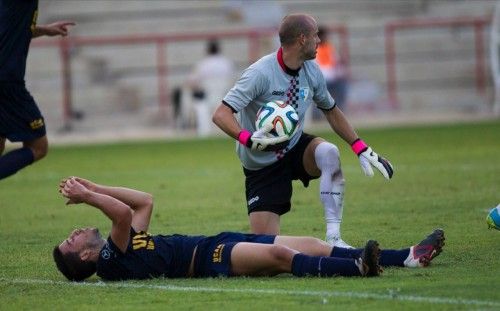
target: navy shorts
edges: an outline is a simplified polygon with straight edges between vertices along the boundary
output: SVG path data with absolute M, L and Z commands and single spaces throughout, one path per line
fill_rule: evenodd
M 12 142 L 27 141 L 33 140 L 45 136 L 46 132 L 45 121 L 35 101 L 26 88 L 22 83 L 8 83 L 2 82 L 0 85 L 0 137 L 4 137 Z
M 240 242 L 247 242 L 265 244 L 273 244 L 276 236 L 274 235 L 265 235 L 247 234 L 231 232 L 223 232 L 217 235 L 205 238 L 197 245 L 195 258 L 194 261 L 194 277 L 207 277 L 232 276 L 231 269 L 231 252 L 234 246 Z
M 305 188 L 308 187 L 310 180 L 318 178 L 309 175 L 305 170 L 303 163 L 303 157 L 305 150 L 308 145 L 316 136 L 305 133 L 303 133 L 299 139 L 298 143 L 289 151 L 285 155 L 282 159 L 273 164 L 258 170 L 250 170 L 243 168 L 246 178 L 245 182 L 248 213 L 259 211 L 267 211 L 282 215 L 288 212 L 291 208 L 292 184 L 292 180 L 301 180 Z

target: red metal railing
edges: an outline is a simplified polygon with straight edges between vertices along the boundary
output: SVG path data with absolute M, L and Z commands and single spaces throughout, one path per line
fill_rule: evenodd
M 33 47 L 51 47 L 59 49 L 61 62 L 62 90 L 63 122 L 66 126 L 70 122 L 72 115 L 72 86 L 71 55 L 70 51 L 72 48 L 94 46 L 105 46 L 128 45 L 132 44 L 139 45 L 145 45 L 152 44 L 156 45 L 156 67 L 159 114 L 165 115 L 170 103 L 168 92 L 169 87 L 167 83 L 167 77 L 169 73 L 169 65 L 167 62 L 167 53 L 166 48 L 168 44 L 185 41 L 205 41 L 211 38 L 223 39 L 234 38 L 245 38 L 249 41 L 248 48 L 248 60 L 249 64 L 257 59 L 261 54 L 259 50 L 259 38 L 269 36 L 276 36 L 276 29 L 272 28 L 219 32 L 188 33 L 163 35 L 138 35 L 116 36 L 105 36 L 87 37 L 69 36 L 65 38 L 34 40 L 32 44 Z M 340 50 L 346 61 L 346 67 L 349 63 L 348 34 L 345 26 L 341 25 L 337 26 L 328 26 L 330 32 L 339 34 Z
M 491 23 L 491 17 L 467 17 L 408 19 L 390 22 L 385 25 L 385 52 L 388 96 L 391 106 L 396 109 L 400 108 L 397 93 L 396 60 L 395 35 L 396 31 L 408 29 L 446 27 L 450 28 L 463 27 L 473 27 L 475 40 L 475 69 L 476 88 L 478 93 L 485 94 L 486 88 L 486 70 L 484 48 L 484 37 L 483 39 L 484 28 Z

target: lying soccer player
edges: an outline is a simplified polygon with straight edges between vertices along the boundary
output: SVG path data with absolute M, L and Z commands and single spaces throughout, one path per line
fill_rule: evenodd
M 378 276 L 382 271 L 381 266 L 424 267 L 441 252 L 444 245 L 444 231 L 437 229 L 417 245 L 402 250 L 380 250 L 377 241 L 369 240 L 363 249 L 349 249 L 334 247 L 319 239 L 311 237 L 303 237 L 259 235 L 226 232 L 215 236 L 151 235 L 147 232 L 154 201 L 150 194 L 128 188 L 104 186 L 78 177 L 72 177 L 61 181 L 59 188 L 60 193 L 68 199 L 67 204 L 85 203 L 101 210 L 112 222 L 111 232 L 107 240 L 103 239 L 96 228 L 77 229 L 72 232 L 67 239 L 53 249 L 53 255 L 58 269 L 70 280 L 81 281 L 95 273 L 104 280 L 144 279 L 158 277 L 178 278 L 183 277 L 248 276 L 272 276 L 281 273 L 291 273 L 296 276 Z

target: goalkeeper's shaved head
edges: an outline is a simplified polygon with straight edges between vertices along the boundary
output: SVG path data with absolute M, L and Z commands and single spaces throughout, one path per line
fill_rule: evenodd
M 296 42 L 297 38 L 302 34 L 307 35 L 316 30 L 316 23 L 315 19 L 311 16 L 307 14 L 291 14 L 284 17 L 280 25 L 279 34 L 280 42 L 282 46 L 288 46 Z

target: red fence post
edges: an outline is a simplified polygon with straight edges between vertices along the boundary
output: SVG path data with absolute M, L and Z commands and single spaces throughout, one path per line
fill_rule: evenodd
M 485 64 L 484 45 L 483 34 L 484 24 L 484 20 L 474 20 L 475 41 L 476 63 L 476 86 L 478 93 L 485 94 L 486 92 L 486 82 Z
M 61 59 L 62 92 L 63 96 L 62 98 L 63 118 L 63 129 L 68 130 L 71 128 L 72 108 L 72 81 L 70 52 L 70 48 L 69 39 L 61 38 L 59 41 L 59 47 Z
M 249 64 L 250 64 L 256 61 L 260 55 L 259 38 L 258 34 L 254 31 L 251 31 L 248 36 L 249 44 Z
M 394 28 L 391 24 L 385 25 L 385 47 L 386 51 L 385 56 L 386 61 L 387 87 L 389 103 L 393 108 L 398 109 L 400 108 L 397 96 L 396 74 L 395 63 L 395 53 L 394 32 Z
M 485 25 L 491 23 L 491 15 L 484 17 L 465 17 L 443 18 L 414 19 L 395 21 L 386 24 L 385 29 L 386 67 L 387 74 L 388 96 L 392 104 L 396 107 L 400 105 L 397 102 L 396 60 L 394 38 L 396 30 L 401 29 L 426 28 L 431 27 L 474 27 L 475 61 L 475 71 L 476 89 L 478 93 L 486 95 L 486 71 L 483 34 Z
M 72 109 L 72 83 L 71 60 L 71 48 L 76 47 L 101 46 L 128 45 L 137 45 L 156 44 L 156 67 L 158 108 L 160 117 L 169 120 L 171 117 L 169 109 L 170 107 L 170 99 L 168 87 L 168 80 L 167 76 L 169 72 L 167 57 L 167 45 L 173 42 L 204 40 L 208 38 L 216 36 L 219 38 L 246 38 L 248 41 L 248 57 L 249 63 L 256 61 L 260 56 L 260 48 L 259 39 L 263 36 L 276 35 L 276 28 L 262 28 L 260 29 L 241 30 L 224 32 L 198 32 L 178 34 L 151 34 L 115 36 L 95 36 L 83 37 L 73 36 L 69 38 L 57 40 L 41 40 L 32 44 L 43 47 L 46 46 L 59 48 L 61 63 L 62 97 L 63 123 L 65 128 L 70 129 L 74 113 Z M 347 29 L 341 25 L 335 27 L 341 38 L 343 53 L 348 66 L 350 62 L 348 44 L 348 38 Z
M 166 43 L 166 39 L 158 39 L 156 43 L 157 49 L 157 68 L 158 86 L 158 90 L 159 110 L 160 116 L 164 121 L 167 117 L 167 109 L 169 104 L 169 100 L 167 94 L 167 81 L 166 76 L 167 72 L 166 57 L 166 49 L 165 47 Z
M 337 30 L 339 34 L 340 48 L 340 55 L 345 67 L 349 74 L 350 76 L 350 57 L 349 40 L 349 36 L 347 28 L 344 26 L 338 26 Z

